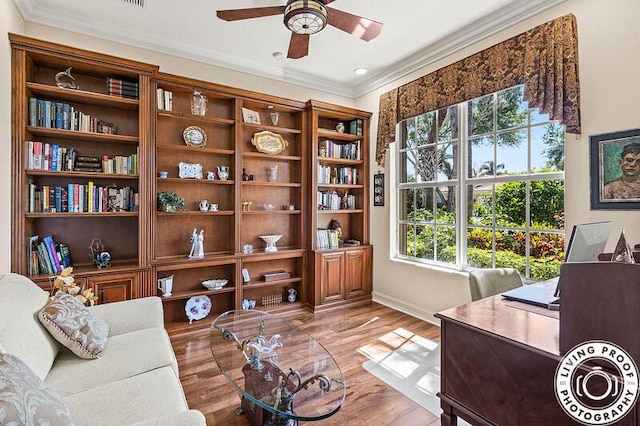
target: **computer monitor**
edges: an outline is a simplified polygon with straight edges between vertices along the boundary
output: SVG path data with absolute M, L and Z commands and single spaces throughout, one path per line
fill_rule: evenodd
M 574 225 L 568 246 L 565 258 L 565 262 L 589 262 L 598 260 L 598 255 L 603 252 L 610 235 L 611 227 L 611 221 L 598 222 Z

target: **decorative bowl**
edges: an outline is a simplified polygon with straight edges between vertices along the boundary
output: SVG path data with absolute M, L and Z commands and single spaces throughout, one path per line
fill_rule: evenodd
M 212 280 L 207 280 L 202 282 L 202 285 L 206 288 L 210 290 L 215 290 L 223 288 L 228 282 L 230 280 L 226 279 L 210 279 Z
M 283 235 L 263 235 L 265 236 L 260 236 L 258 237 L 267 243 L 266 249 L 265 247 L 265 252 L 274 252 L 278 251 L 276 244 L 277 241 L 282 238 Z

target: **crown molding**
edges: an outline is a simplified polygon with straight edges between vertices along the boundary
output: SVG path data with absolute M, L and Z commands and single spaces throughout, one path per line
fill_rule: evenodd
M 364 81 L 353 88 L 353 97 L 357 98 L 403 77 L 450 55 L 542 12 L 567 0 L 529 0 L 524 2 L 513 3 L 497 11 L 490 16 L 479 19 L 463 28 L 452 33 L 421 50 L 408 56 L 404 59 L 374 73 Z
M 375 72 L 369 77 L 356 85 L 342 83 L 302 72 L 267 65 L 255 61 L 245 60 L 211 51 L 189 44 L 183 44 L 145 36 L 145 41 L 141 40 L 140 34 L 121 30 L 110 32 L 82 22 L 57 10 L 38 10 L 35 0 L 14 0 L 15 5 L 25 21 L 81 34 L 190 60 L 243 73 L 325 92 L 354 99 L 395 81 L 415 71 L 439 60 L 561 3 L 567 0 L 531 0 L 513 3 L 497 11 L 490 16 L 477 20 L 464 28 L 456 31 L 398 62 Z

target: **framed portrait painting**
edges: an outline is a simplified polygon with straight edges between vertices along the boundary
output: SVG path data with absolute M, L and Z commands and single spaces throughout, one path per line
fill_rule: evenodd
M 591 209 L 617 210 L 640 209 L 640 129 L 624 131 L 590 136 L 591 202 Z

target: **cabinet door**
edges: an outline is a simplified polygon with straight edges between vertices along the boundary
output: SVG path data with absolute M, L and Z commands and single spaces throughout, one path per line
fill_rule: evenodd
M 369 254 L 370 250 L 355 250 L 345 252 L 345 285 L 347 298 L 349 298 L 366 295 L 370 293 L 370 275 L 371 263 Z
M 320 274 L 321 296 L 321 303 L 326 303 L 344 300 L 345 298 L 344 273 L 344 252 L 338 252 L 334 253 L 321 254 L 321 269 Z
M 108 303 L 132 299 L 132 294 L 137 287 L 138 281 L 138 274 L 134 273 L 118 274 L 87 277 L 89 287 L 93 288 L 94 293 L 99 295 L 98 303 Z

